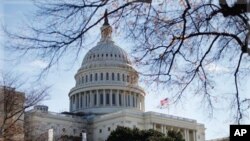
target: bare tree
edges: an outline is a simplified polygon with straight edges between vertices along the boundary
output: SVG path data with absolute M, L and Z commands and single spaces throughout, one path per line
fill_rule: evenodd
M 127 37 L 135 43 L 134 50 L 137 54 L 135 60 L 150 71 L 144 75 L 149 77 L 156 82 L 159 82 L 165 85 L 177 86 L 179 90 L 174 96 L 175 103 L 180 100 L 187 89 L 197 83 L 200 85 L 195 86 L 195 93 L 198 93 L 206 102 L 207 106 L 213 109 L 213 89 L 214 87 L 212 73 L 206 68 L 210 65 L 217 64 L 223 64 L 223 67 L 230 67 L 229 72 L 234 78 L 235 90 L 232 94 L 232 105 L 235 112 L 235 118 L 239 124 L 244 116 L 244 112 L 249 111 L 250 98 L 240 93 L 239 85 L 239 81 L 249 73 L 249 56 L 250 52 L 249 43 L 249 9 L 250 4 L 248 0 L 181 0 L 177 1 L 163 0 L 154 1 L 148 0 L 99 0 L 91 1 L 89 0 L 55 1 L 45 1 L 34 2 L 38 8 L 37 15 L 40 20 L 47 18 L 39 23 L 29 27 L 29 34 L 23 34 L 9 33 L 11 41 L 10 48 L 27 54 L 32 53 L 45 60 L 50 62 L 45 70 L 49 68 L 59 61 L 65 54 L 69 53 L 76 54 L 76 58 L 79 52 L 84 48 L 83 44 L 88 33 L 105 18 L 99 15 L 106 9 L 110 9 L 107 15 L 112 18 L 114 27 L 126 33 Z
M 0 83 L 0 114 L 1 112 L 0 121 L 0 138 L 2 138 L 5 140 L 23 140 L 24 138 L 24 113 L 26 109 L 28 109 L 44 100 L 48 95 L 48 88 L 50 87 L 38 88 L 32 88 L 36 86 L 33 86 L 25 91 L 21 92 L 17 91 L 23 86 L 24 86 L 24 82 L 21 82 L 21 78 L 19 77 L 14 77 L 10 74 L 4 74 L 6 75 L 2 75 Z

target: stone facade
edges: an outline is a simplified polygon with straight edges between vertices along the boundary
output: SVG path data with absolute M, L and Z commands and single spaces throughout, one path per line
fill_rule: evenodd
M 44 107 L 47 107 L 45 106 L 38 106 L 31 110 L 25 114 L 25 140 L 28 141 L 41 141 L 48 140 L 48 133 L 49 129 L 53 129 L 53 136 L 54 140 L 59 140 L 66 136 L 71 137 L 79 137 L 80 139 L 80 135 L 86 127 L 86 120 L 85 120 L 78 116 L 63 114 L 55 113 L 44 110 Z

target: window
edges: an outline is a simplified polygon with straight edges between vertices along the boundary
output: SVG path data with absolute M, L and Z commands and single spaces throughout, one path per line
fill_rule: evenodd
M 80 106 L 82 109 L 82 94 L 80 97 Z
M 130 106 L 130 95 L 127 96 L 128 100 L 128 106 Z
M 112 128 L 108 127 L 108 131 L 112 130 L 110 129 Z
M 99 129 L 99 133 L 102 133 L 102 129 Z
M 73 98 L 73 105 L 75 102 L 75 96 L 73 96 L 72 100 Z
M 112 73 L 112 80 L 116 79 L 114 77 L 114 73 Z
M 111 58 L 113 55 L 114 54 L 110 54 Z
M 94 105 L 97 105 L 97 94 L 94 94 Z
M 86 75 L 85 80 L 85 82 L 88 82 L 88 75 Z
M 119 105 L 122 105 L 122 98 L 120 93 L 119 96 Z
M 109 93 L 106 93 L 106 103 L 107 105 L 110 104 L 109 95 Z
M 123 81 L 125 81 L 125 75 L 123 73 L 122 76 Z
M 135 107 L 135 98 L 136 97 L 132 96 L 133 102 L 133 107 Z
M 108 54 L 106 54 L 106 57 L 108 57 Z
M 62 132 L 65 132 L 67 130 L 64 128 L 62 128 Z
M 130 78 L 128 74 L 127 76 L 127 81 L 128 83 Z
M 116 105 L 116 96 L 114 92 L 112 95 L 112 104 L 115 105 Z
M 117 73 L 117 80 L 120 81 L 120 75 L 121 74 Z
M 95 81 L 99 80 L 98 79 L 98 75 L 99 74 L 95 73 Z
M 106 80 L 109 80 L 109 73 L 106 73 Z
M 101 78 L 99 79 L 103 80 L 103 73 L 101 73 Z
M 100 97 L 100 104 L 103 105 L 104 103 L 103 94 L 101 92 Z
M 76 129 L 73 129 L 73 134 L 76 134 Z
M 82 83 L 84 83 L 84 77 L 82 75 Z
M 90 82 L 92 82 L 93 75 L 91 73 L 90 76 Z

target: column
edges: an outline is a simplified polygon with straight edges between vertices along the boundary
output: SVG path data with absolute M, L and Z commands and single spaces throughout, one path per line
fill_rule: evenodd
M 164 128 L 164 125 L 161 125 L 161 133 L 165 133 L 164 132 L 163 130 L 164 130 L 163 126 Z
M 106 106 L 106 90 L 104 88 L 103 93 L 103 105 Z
M 71 95 L 69 99 L 70 100 L 70 104 L 69 107 L 71 113 L 72 110 L 72 100 Z
M 119 99 L 120 91 L 118 89 L 116 92 L 116 106 L 120 106 Z
M 80 93 L 78 93 L 78 109 L 80 109 L 80 104 L 81 100 Z
M 129 99 L 130 103 L 130 107 L 133 107 L 133 103 L 132 99 L 133 97 L 131 93 L 131 91 L 129 91 L 129 96 L 130 94 Z
M 80 93 L 80 109 L 82 109 L 82 93 Z
M 142 110 L 145 111 L 145 100 L 143 96 L 141 96 L 142 98 Z
M 189 141 L 189 134 L 188 129 L 183 130 L 185 131 L 185 141 Z
M 87 98 L 87 92 L 85 90 L 85 108 L 89 107 L 88 106 L 88 98 L 87 100 L 88 96 Z
M 83 108 L 85 108 L 85 94 L 86 93 L 82 92 L 82 96 Z
M 125 101 L 125 94 L 123 90 L 122 93 L 122 106 L 125 107 L 126 106 Z
M 100 103 L 100 101 L 99 90 L 96 90 L 97 103 L 97 105 L 95 106 L 99 107 Z M 98 78 L 98 80 L 99 80 L 99 79 Z
M 93 91 L 90 91 L 90 107 L 93 107 L 94 103 L 94 95 Z
M 196 130 L 193 130 L 193 141 L 196 141 Z
M 110 106 L 112 106 L 113 105 L 112 100 L 113 99 L 112 96 L 112 92 L 113 92 L 111 88 L 110 90 L 109 98 L 110 100 Z
M 138 99 L 139 96 L 138 95 L 140 94 L 136 94 L 136 105 L 137 109 L 140 109 L 139 97 Z

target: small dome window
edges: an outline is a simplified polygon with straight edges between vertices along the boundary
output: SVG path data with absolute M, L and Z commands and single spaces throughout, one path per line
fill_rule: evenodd
M 106 57 L 108 57 L 108 54 L 106 54 Z
M 99 54 L 96 56 L 99 57 Z
M 116 53 L 115 56 L 116 57 L 117 57 Z
M 104 57 L 104 54 L 102 54 L 102 57 Z
M 114 54 L 110 54 L 111 58 L 113 55 Z
M 93 55 L 93 58 L 95 58 L 95 55 Z

